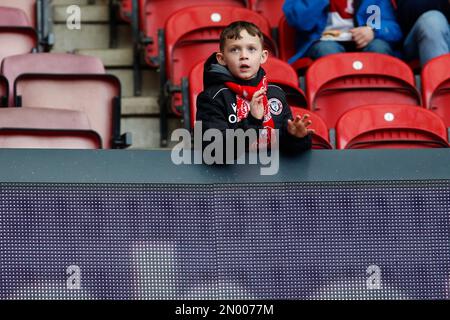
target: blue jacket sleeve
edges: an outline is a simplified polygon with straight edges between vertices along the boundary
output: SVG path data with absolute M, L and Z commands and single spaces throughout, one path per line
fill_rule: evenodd
M 398 42 L 402 39 L 403 35 L 399 24 L 398 24 L 394 9 L 390 0 L 379 0 L 377 2 L 380 9 L 380 20 L 381 24 L 379 29 L 374 29 L 375 37 L 392 43 Z M 366 10 L 367 18 L 376 13 L 369 11 L 368 13 Z M 369 8 L 369 4 L 364 8 Z M 366 26 L 366 22 L 362 24 Z M 370 2 L 369 0 L 365 2 Z
M 314 29 L 317 25 L 318 21 L 321 21 L 321 17 L 325 14 L 326 16 L 329 5 L 329 0 L 285 0 L 283 7 L 283 11 L 286 17 L 288 24 L 294 28 L 299 31 L 310 31 Z

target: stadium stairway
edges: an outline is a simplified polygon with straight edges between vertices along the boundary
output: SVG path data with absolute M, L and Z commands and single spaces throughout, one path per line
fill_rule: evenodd
M 159 124 L 159 109 L 157 101 L 159 90 L 159 77 L 157 70 L 147 67 L 142 58 L 142 91 L 140 96 L 134 96 L 133 81 L 133 49 L 131 26 L 123 22 L 117 22 L 117 37 L 112 42 L 116 43 L 111 49 L 110 40 L 110 25 L 109 0 L 53 0 L 53 28 L 55 36 L 55 44 L 51 52 L 69 52 L 94 56 L 102 60 L 108 73 L 115 75 L 120 79 L 122 87 L 122 120 L 121 127 L 124 132 L 133 132 L 133 144 L 131 149 L 148 149 L 159 148 L 160 135 Z M 70 5 L 78 5 L 81 10 L 81 30 L 70 30 L 67 26 L 67 19 L 70 15 L 67 11 Z M 169 131 L 183 126 L 179 118 L 172 118 L 169 123 Z

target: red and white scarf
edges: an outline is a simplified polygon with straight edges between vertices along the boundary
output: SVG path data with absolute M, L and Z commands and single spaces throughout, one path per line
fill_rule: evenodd
M 254 94 L 262 88 L 265 88 L 267 93 L 267 85 L 268 83 L 267 78 L 264 74 L 264 76 L 257 86 L 250 86 L 240 85 L 236 83 L 232 82 L 225 82 L 225 85 L 236 94 L 237 108 L 236 110 L 237 120 L 239 122 L 247 118 L 250 112 L 250 102 L 252 99 Z M 264 129 L 260 132 L 258 144 L 260 148 L 267 143 L 270 145 L 272 131 L 275 127 L 270 111 L 267 95 L 264 95 L 263 99 L 264 111 L 263 123 Z

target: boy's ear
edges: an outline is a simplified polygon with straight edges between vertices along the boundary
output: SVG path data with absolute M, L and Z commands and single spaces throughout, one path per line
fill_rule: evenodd
M 216 54 L 216 58 L 219 63 L 220 64 L 224 66 L 226 66 L 226 64 L 224 60 L 224 56 L 222 52 L 217 52 Z
M 268 50 L 262 50 L 261 59 L 261 64 L 263 64 L 267 61 L 269 53 L 268 54 Z

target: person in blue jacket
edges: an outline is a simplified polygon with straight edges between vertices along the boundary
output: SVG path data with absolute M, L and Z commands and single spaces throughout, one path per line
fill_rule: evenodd
M 289 60 L 289 64 L 302 57 L 309 57 L 313 59 L 317 59 L 323 56 L 336 53 L 353 51 L 374 52 L 395 55 L 393 46 L 402 39 L 402 30 L 397 22 L 393 6 L 390 0 L 286 0 L 283 6 L 283 10 L 289 25 L 297 30 L 296 48 L 298 52 Z
M 419 58 L 422 66 L 423 66 L 430 60 L 441 55 L 450 53 L 450 0 L 396 0 L 398 16 L 398 20 L 403 32 L 406 36 L 404 42 L 404 51 L 406 60 L 413 60 Z

